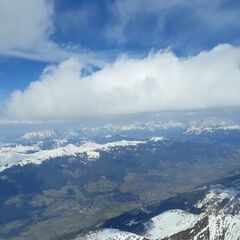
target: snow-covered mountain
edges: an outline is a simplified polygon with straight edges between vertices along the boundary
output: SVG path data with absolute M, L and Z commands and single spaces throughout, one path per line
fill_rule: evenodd
M 80 154 L 84 154 L 87 160 L 97 160 L 100 156 L 100 151 L 109 151 L 112 149 L 119 147 L 138 146 L 136 145 L 146 143 L 146 141 L 130 141 L 122 140 L 120 141 L 107 143 L 105 144 L 100 144 L 93 142 L 86 142 L 80 145 L 69 144 L 63 147 L 54 148 L 49 150 L 44 150 L 40 149 L 37 145 L 30 146 L 16 145 L 4 145 L 0 146 L 0 172 L 6 169 L 16 165 L 23 166 L 29 164 L 41 164 L 43 161 L 51 159 L 51 158 L 76 156 Z
M 169 129 L 180 128 L 184 128 L 185 126 L 185 124 L 181 122 L 177 121 L 148 121 L 150 122 L 140 123 L 135 123 L 118 125 L 116 124 L 107 124 L 104 128 L 109 130 L 116 131 L 120 131 L 139 130 L 144 130 L 153 131 L 159 129 L 165 129 L 163 130 Z
M 138 131 L 146 131 L 150 132 L 159 131 L 170 131 L 179 130 L 185 131 L 189 133 L 193 133 L 199 131 L 214 129 L 221 129 L 225 130 L 232 129 L 240 129 L 239 122 L 235 122 L 226 118 L 218 117 L 203 117 L 205 118 L 190 120 L 175 120 L 177 121 L 169 120 L 161 121 L 163 120 L 157 120 L 142 122 L 138 122 L 123 124 L 107 124 L 103 127 L 85 128 L 82 130 L 86 133 L 90 133 L 92 134 L 97 133 L 101 134 L 106 133 L 124 133 Z
M 227 131 L 240 130 L 240 125 L 236 124 L 231 125 L 217 126 L 211 127 L 197 126 L 193 126 L 187 129 L 186 133 L 189 134 L 197 134 L 208 133 L 212 133 L 216 131 Z
M 199 116 L 192 112 L 188 112 L 177 118 L 175 113 L 170 113 L 148 116 L 127 117 L 123 119 L 103 119 L 96 124 L 91 122 L 51 123 L 16 127 L 12 133 L 10 127 L 1 132 L 0 153 L 0 226 L 0 239 L 16 239 L 35 240 L 52 239 L 105 240 L 208 240 L 239 240 L 239 208 L 240 176 L 234 175 L 239 171 L 240 127 L 239 111 L 234 119 L 229 115 L 213 115 L 204 113 Z M 234 176 L 235 186 L 230 180 L 226 180 L 226 176 Z
M 194 207 L 202 212 L 195 214 L 179 209 L 169 210 L 149 219 L 150 220 L 145 221 L 144 225 L 145 231 L 139 234 L 117 230 L 118 229 L 101 229 L 76 238 L 76 240 L 134 240 L 211 240 L 240 240 L 240 192 L 236 189 L 227 189 L 220 185 L 213 186 L 206 194 L 204 198 L 196 202 Z
M 22 140 L 29 141 L 38 141 L 43 140 L 54 139 L 58 137 L 59 135 L 60 134 L 55 131 L 51 129 L 50 130 L 46 130 L 33 132 L 28 132 L 23 135 L 20 139 Z
M 236 130 L 240 130 L 240 123 L 226 118 L 216 117 L 204 117 L 204 118 L 192 120 L 180 119 L 182 120 L 157 120 L 138 122 L 134 122 L 119 124 L 108 123 L 102 126 L 94 127 L 81 127 L 81 128 L 62 131 L 58 131 L 51 129 L 41 130 L 43 131 L 28 132 L 24 133 L 19 139 L 19 143 L 41 143 L 45 141 L 51 141 L 69 140 L 73 140 L 103 136 L 110 136 L 123 135 L 131 137 L 142 136 L 140 137 L 146 136 L 150 137 L 152 135 L 160 134 L 166 136 L 170 135 L 172 136 L 176 133 L 194 134 L 209 133 L 219 130 L 227 131 Z
M 221 239 L 228 240 L 236 240 L 240 239 L 240 198 L 239 191 L 235 189 L 226 189 L 221 186 L 216 186 L 211 189 L 206 195 L 204 199 L 199 201 L 195 206 L 197 208 L 203 210 L 203 213 L 198 216 L 193 226 L 185 230 L 166 237 L 165 239 L 169 240 L 180 239 L 202 239 L 217 240 Z

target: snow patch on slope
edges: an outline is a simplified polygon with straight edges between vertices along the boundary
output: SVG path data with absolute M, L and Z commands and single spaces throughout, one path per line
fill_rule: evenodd
M 157 216 L 152 218 L 150 224 L 146 223 L 147 232 L 146 230 L 145 236 L 150 239 L 158 239 L 166 237 L 174 234 L 187 229 L 193 226 L 196 221 L 198 217 L 198 216 L 179 209 L 177 209 L 173 210 L 167 211 Z
M 121 231 L 116 229 L 105 229 L 95 232 L 91 233 L 85 236 L 79 237 L 74 240 L 144 240 L 144 237 L 142 237 L 133 233 Z
M 166 140 L 166 138 L 161 136 L 159 137 L 153 137 L 149 139 L 149 141 L 156 142 L 160 142 Z

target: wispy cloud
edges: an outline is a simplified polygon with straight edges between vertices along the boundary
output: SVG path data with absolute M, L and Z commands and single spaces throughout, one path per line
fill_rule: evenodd
M 50 0 L 23 0 L 19 1 L 7 0 L 0 0 L 0 55 L 5 56 L 52 62 L 57 62 L 62 61 L 70 57 L 79 56 L 85 64 L 92 63 L 98 65 L 101 61 L 96 59 L 94 54 L 82 49 L 78 46 L 71 45 L 67 43 L 64 45 L 58 44 L 52 40 L 52 36 L 55 30 L 53 23 L 53 19 L 55 14 L 54 9 L 54 1 Z
M 209 0 L 195 0 L 191 1 L 185 0 L 174 0 L 170 1 L 160 0 L 153 0 L 149 1 L 141 0 L 123 1 L 114 1 L 109 6 L 112 18 L 105 30 L 105 37 L 111 42 L 116 42 L 120 45 L 135 45 L 145 47 L 170 47 L 178 49 L 184 48 L 183 52 L 189 49 L 190 52 L 196 48 L 198 50 L 207 46 L 214 46 L 219 43 L 223 42 L 236 41 L 236 33 L 240 27 L 239 16 L 240 4 L 233 4 L 233 1 L 217 0 L 207 1 Z
M 152 48 L 159 49 L 169 47 L 186 53 L 185 55 L 196 53 L 204 49 L 208 49 L 220 43 L 228 42 L 234 44 L 238 41 L 240 23 L 239 16 L 240 4 L 233 3 L 237 1 L 214 0 L 210 1 L 206 0 L 174 0 L 170 1 L 160 0 L 138 0 L 104 1 L 100 3 L 96 1 L 82 1 L 78 7 L 69 7 L 60 11 L 57 7 L 61 2 L 65 2 L 64 6 L 72 5 L 68 1 L 46 0 L 23 0 L 19 1 L 7 0 L 0 0 L 0 55 L 46 61 L 61 61 L 70 57 L 81 56 L 82 62 L 93 63 L 100 54 L 95 51 L 107 50 L 112 53 L 107 53 L 115 56 L 120 49 L 131 50 L 144 48 L 148 50 Z
M 65 61 L 58 65 L 48 67 L 44 72 L 38 81 L 32 82 L 25 91 L 16 91 L 12 94 L 7 106 L 6 112 L 8 117 L 24 120 L 77 119 L 82 117 L 89 116 L 143 112 L 167 110 L 194 109 L 231 106 L 240 106 L 240 97 L 239 93 L 240 85 L 240 48 L 229 45 L 220 45 L 211 50 L 203 52 L 195 56 L 186 58 L 180 58 L 170 51 L 162 51 L 150 54 L 144 58 L 133 58 L 125 56 L 118 59 L 112 64 L 105 66 L 102 70 L 93 73 L 87 76 L 81 76 L 83 66 L 80 61 L 74 58 Z

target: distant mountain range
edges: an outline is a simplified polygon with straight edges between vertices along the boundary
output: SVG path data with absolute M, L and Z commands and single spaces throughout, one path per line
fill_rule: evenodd
M 118 147 L 122 147 L 135 146 L 139 144 L 143 144 L 147 141 L 132 141 L 120 140 L 122 141 L 113 142 L 102 144 L 98 144 L 94 142 L 85 142 L 80 145 L 68 144 L 62 147 L 59 147 L 48 150 L 43 150 L 36 145 L 31 146 L 17 145 L 4 145 L 0 147 L 0 154 L 1 160 L 0 167 L 0 171 L 10 168 L 16 165 L 23 166 L 29 164 L 40 164 L 44 161 L 55 158 L 62 157 L 75 157 L 78 155 L 84 155 L 86 160 L 91 161 L 98 159 L 101 151 L 110 151 L 110 150 Z M 153 141 L 158 141 L 158 139 L 154 137 Z
M 78 154 L 85 154 L 87 158 L 93 160 L 99 158 L 99 151 L 108 150 L 115 147 L 133 145 L 144 143 L 152 139 L 152 141 L 166 138 L 194 138 L 194 135 L 208 135 L 208 137 L 219 132 L 224 131 L 226 133 L 240 131 L 240 125 L 231 121 L 227 121 L 217 118 L 208 118 L 200 120 L 195 120 L 188 123 L 176 122 L 168 121 L 170 122 L 148 122 L 144 124 L 137 123 L 128 125 L 108 125 L 101 128 L 84 128 L 81 130 L 71 130 L 62 132 L 51 129 L 33 132 L 27 132 L 13 143 L 3 142 L 0 146 L 0 154 L 1 158 L 0 167 L 0 171 L 18 165 L 22 166 L 28 164 L 40 164 L 46 160 L 58 157 L 71 156 L 75 156 Z M 153 136 L 156 134 L 163 134 L 163 136 Z M 146 134 L 141 132 L 146 130 Z M 138 138 L 139 134 L 141 134 L 141 138 Z
M 127 121 L 123 123 L 105 123 L 97 127 L 78 126 L 74 128 L 44 128 L 28 131 L 20 129 L 17 137 L 7 137 L 2 133 L 0 147 L 0 239 L 19 240 L 68 240 L 83 239 L 92 240 L 129 239 L 154 240 L 239 240 L 239 230 L 240 154 L 240 122 L 237 117 L 217 115 L 213 117 L 205 114 L 201 117 L 189 111 L 181 118 L 175 118 L 173 113 L 144 118 L 134 122 Z

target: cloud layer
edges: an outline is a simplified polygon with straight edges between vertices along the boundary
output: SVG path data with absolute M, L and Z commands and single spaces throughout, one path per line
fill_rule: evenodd
M 240 48 L 224 44 L 226 45 L 219 45 L 213 49 L 207 52 L 202 52 L 198 55 L 186 58 L 179 58 L 172 52 L 168 50 L 150 54 L 143 58 L 133 58 L 125 56 L 117 59 L 113 64 L 105 66 L 104 68 L 87 76 L 82 76 L 83 66 L 78 59 L 72 58 L 57 65 L 48 67 L 43 73 L 39 80 L 32 82 L 25 91 L 15 91 L 11 96 L 7 105 L 7 115 L 12 118 L 24 120 L 77 119 L 86 116 L 91 116 L 111 114 L 120 114 L 152 111 L 193 109 L 232 106 L 240 106 Z
M 77 55 L 81 57 L 82 61 L 87 63 L 92 62 L 98 65 L 98 60 L 95 60 L 94 56 L 86 51 L 84 51 L 77 47 L 68 44 L 60 45 L 54 42 L 51 38 L 55 30 L 53 23 L 53 19 L 56 13 L 54 11 L 54 0 L 23 0 L 19 1 L 9 0 L 0 0 L 0 56 L 6 56 L 37 60 L 51 62 L 57 62 Z

